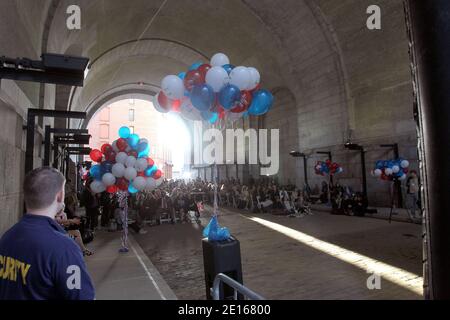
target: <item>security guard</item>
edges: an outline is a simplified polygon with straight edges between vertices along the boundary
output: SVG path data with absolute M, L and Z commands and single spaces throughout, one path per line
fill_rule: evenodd
M 56 214 L 64 208 L 64 192 L 65 178 L 60 172 L 53 168 L 43 167 L 30 172 L 26 177 L 24 183 L 24 198 L 27 210 L 27 214 L 16 224 L 4 234 L 0 241 L 0 300 L 45 300 L 56 299 L 79 300 L 93 300 L 96 295 L 84 261 L 81 250 L 65 231 L 55 220 Z

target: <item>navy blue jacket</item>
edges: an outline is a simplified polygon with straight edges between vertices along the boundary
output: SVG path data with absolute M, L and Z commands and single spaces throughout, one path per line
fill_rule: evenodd
M 0 240 L 0 300 L 43 300 L 56 299 L 79 300 L 91 300 L 95 298 L 95 292 L 90 278 L 88 274 L 81 250 L 75 242 L 55 220 L 47 217 L 27 214 L 19 222 L 6 232 Z

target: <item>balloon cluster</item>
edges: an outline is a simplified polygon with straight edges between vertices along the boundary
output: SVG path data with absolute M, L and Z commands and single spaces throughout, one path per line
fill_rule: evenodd
M 236 66 L 231 65 L 228 57 L 222 53 L 216 53 L 208 64 L 197 62 L 192 65 L 187 72 L 183 72 L 177 75 L 167 75 L 162 81 L 161 86 L 162 90 L 155 97 L 154 104 L 157 111 L 164 113 L 173 112 L 180 113 L 184 119 L 197 121 L 207 121 L 212 124 L 216 123 L 220 118 L 235 121 L 245 116 L 252 115 L 262 115 L 269 111 L 273 104 L 274 97 L 268 90 L 260 89 L 260 73 L 254 67 Z
M 140 139 L 137 134 L 131 134 L 129 127 L 121 127 L 119 131 L 120 138 L 111 144 L 104 144 L 100 150 L 94 148 L 90 153 L 90 157 L 96 164 L 91 167 L 89 173 L 90 177 L 94 179 L 90 186 L 91 190 L 95 193 L 101 193 L 105 191 L 109 193 L 115 193 L 121 191 L 127 191 L 130 193 L 135 193 L 145 190 L 152 190 L 162 183 L 162 172 L 158 169 L 153 160 L 149 157 L 150 147 L 147 139 Z
M 337 163 L 334 163 L 329 159 L 325 161 L 319 161 L 316 163 L 315 170 L 315 174 L 324 176 L 327 174 L 332 175 L 343 172 L 343 168 Z
M 407 176 L 409 165 L 409 161 L 401 158 L 394 160 L 381 160 L 377 161 L 375 165 L 375 169 L 372 171 L 372 175 L 386 181 L 392 181 L 397 179 L 400 180 L 405 180 Z

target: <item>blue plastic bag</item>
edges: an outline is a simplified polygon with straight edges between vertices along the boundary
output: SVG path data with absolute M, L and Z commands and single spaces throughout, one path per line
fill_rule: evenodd
M 231 236 L 229 231 L 228 228 L 224 227 L 220 227 L 217 220 L 217 216 L 213 216 L 210 221 L 206 227 L 203 231 L 203 236 L 207 238 L 208 238 L 209 241 L 223 241 L 228 240 Z

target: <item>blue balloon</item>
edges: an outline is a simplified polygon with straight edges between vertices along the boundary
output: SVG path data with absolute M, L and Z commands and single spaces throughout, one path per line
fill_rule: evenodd
M 148 147 L 148 143 L 144 142 L 139 143 L 136 147 L 136 151 L 139 152 L 143 151 Z
M 215 100 L 215 95 L 214 91 L 211 86 L 210 86 L 206 84 L 201 84 L 203 85 L 198 85 L 194 86 L 194 87 L 191 94 L 191 99 L 192 105 L 196 108 L 201 111 L 205 111 L 210 109 L 212 106 Z
M 227 71 L 228 75 L 232 72 L 231 71 L 236 67 L 234 65 L 230 64 L 225 64 L 227 65 L 223 65 L 223 68 Z
M 148 167 L 144 172 L 145 176 L 150 177 L 153 175 L 153 174 L 157 169 L 155 165 L 151 166 L 153 167 Z
M 106 161 L 102 162 L 100 166 L 101 168 L 101 175 L 105 174 L 106 173 L 111 173 L 112 171 L 112 169 L 113 163 L 109 161 Z
M 128 138 L 128 142 L 129 146 L 133 148 L 134 149 L 136 148 L 138 144 L 140 139 L 138 135 L 136 134 L 131 134 Z
M 184 80 L 184 79 L 186 76 L 186 72 L 182 72 L 178 74 L 178 77 L 183 80 Z
M 241 96 L 241 92 L 240 90 L 237 86 L 229 84 L 225 86 L 220 90 L 218 98 L 221 105 L 222 105 L 224 109 L 229 110 L 233 108 L 238 101 L 239 103 Z
M 194 63 L 189 67 L 189 71 L 195 70 L 204 63 L 201 63 L 203 62 L 198 61 Z
M 384 166 L 384 162 L 382 160 L 378 160 L 376 163 L 376 169 L 382 169 Z
M 139 190 L 136 189 L 132 184 L 132 182 L 130 182 L 128 189 L 128 191 L 129 193 L 134 194 L 138 192 Z
M 125 126 L 124 126 L 119 129 L 119 137 L 121 138 L 126 139 L 130 136 L 130 132 L 131 133 L 129 128 Z
M 249 114 L 252 115 L 258 115 L 256 116 L 262 115 L 268 112 L 272 106 L 273 105 L 273 101 L 274 99 L 272 94 L 268 91 L 264 89 L 262 89 L 255 92 L 254 91 L 252 102 L 248 110 Z
M 96 180 L 101 180 L 102 176 L 102 170 L 100 165 L 95 165 L 91 167 L 90 172 L 90 176 Z
M 150 151 L 150 146 L 147 144 L 146 148 L 143 150 L 139 152 L 138 153 L 138 158 L 140 158 L 147 157 Z

